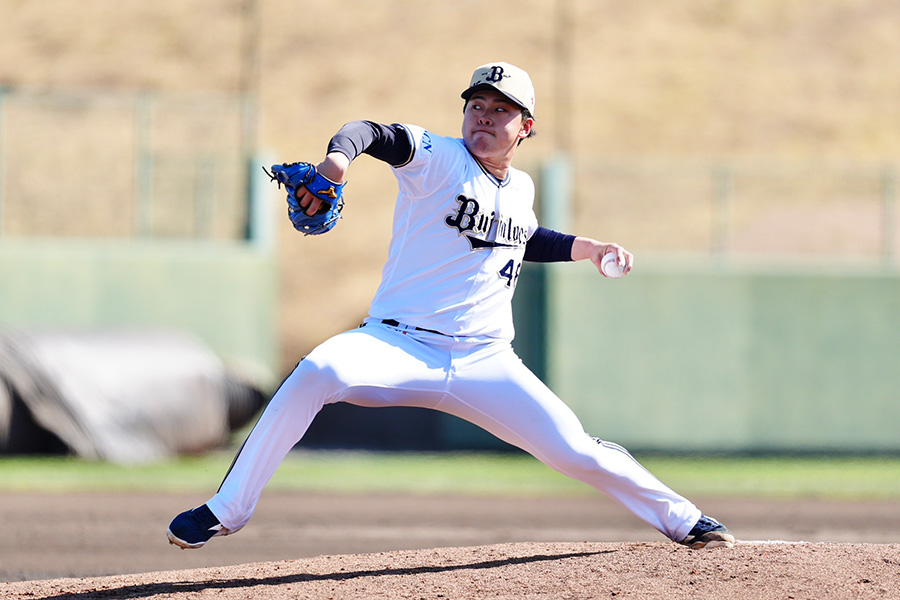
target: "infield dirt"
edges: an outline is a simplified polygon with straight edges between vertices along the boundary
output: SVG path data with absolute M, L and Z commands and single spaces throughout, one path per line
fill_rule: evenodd
M 774 599 L 900 598 L 900 512 L 896 502 L 847 502 L 808 500 L 699 500 L 702 509 L 726 521 L 742 541 L 733 549 L 694 551 L 669 542 L 616 505 L 602 497 L 556 498 L 512 498 L 413 496 L 327 496 L 293 493 L 265 494 L 252 522 L 236 536 L 216 539 L 198 551 L 183 551 L 167 544 L 163 531 L 174 514 L 205 499 L 181 495 L 86 494 L 64 495 L 4 494 L 0 497 L 5 525 L 0 591 L 1 598 L 309 598 L 571 598 L 770 598 Z

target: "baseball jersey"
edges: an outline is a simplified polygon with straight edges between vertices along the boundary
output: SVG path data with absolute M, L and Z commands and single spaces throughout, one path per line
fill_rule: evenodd
M 534 183 L 526 173 L 510 167 L 506 179 L 501 181 L 485 169 L 467 150 L 462 139 L 438 136 L 418 126 L 404 125 L 413 145 L 412 157 L 408 162 L 393 169 L 399 188 L 394 214 L 392 238 L 380 285 L 370 306 L 370 317 L 376 319 L 394 319 L 402 323 L 456 336 L 482 336 L 512 340 L 514 333 L 511 302 L 521 268 L 526 242 L 539 226 L 533 209 Z

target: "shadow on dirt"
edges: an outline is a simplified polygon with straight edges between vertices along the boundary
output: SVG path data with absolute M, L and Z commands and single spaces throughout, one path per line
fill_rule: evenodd
M 98 598 L 144 598 L 183 593 L 197 593 L 210 589 L 227 589 L 254 588 L 260 586 L 278 586 L 315 581 L 340 581 L 387 576 L 403 576 L 485 569 L 492 569 L 515 565 L 553 561 L 613 553 L 612 549 L 599 551 L 567 553 L 550 555 L 542 554 L 531 556 L 444 566 L 426 566 L 411 568 L 392 568 L 320 574 L 310 574 L 300 573 L 275 577 L 228 579 L 215 578 L 203 581 L 187 582 L 163 582 L 84 591 L 80 593 L 67 593 L 44 597 L 40 600 L 92 600 Z

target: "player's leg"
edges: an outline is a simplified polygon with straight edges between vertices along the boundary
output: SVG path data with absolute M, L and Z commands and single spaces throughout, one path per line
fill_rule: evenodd
M 303 435 L 323 405 L 328 384 L 335 384 L 329 377 L 316 376 L 321 364 L 304 359 L 282 383 L 269 402 L 235 457 L 217 493 L 203 505 L 178 515 L 168 527 L 167 536 L 170 542 L 183 548 L 199 548 L 214 536 L 231 534 L 241 529 L 250 519 L 263 489 L 287 454 Z
M 235 457 L 216 494 L 207 504 L 223 525 L 231 532 L 237 531 L 249 521 L 261 493 L 287 454 L 302 437 L 324 404 L 331 387 L 338 384 L 333 378 L 322 376 L 321 364 L 313 360 L 305 359 L 300 362 L 275 393 Z
M 264 488 L 288 453 L 307 431 L 314 418 L 325 404 L 347 400 L 373 406 L 393 404 L 392 396 L 406 397 L 406 404 L 417 402 L 436 403 L 442 395 L 447 365 L 438 357 L 427 356 L 427 350 L 399 332 L 383 328 L 368 327 L 347 332 L 327 340 L 301 361 L 276 392 L 239 451 L 216 495 L 201 507 L 181 514 L 171 524 L 167 535 L 172 543 L 188 548 L 200 547 L 214 535 L 226 535 L 240 529 L 249 521 Z
M 493 348 L 481 348 L 455 364 L 460 376 L 450 389 L 451 394 L 438 408 L 470 421 L 509 443 L 525 450 L 555 470 L 586 483 L 617 501 L 639 517 L 671 539 L 682 541 L 701 517 L 701 513 L 693 503 L 673 491 L 643 467 L 622 447 L 590 437 L 572 410 L 563 402 L 520 361 L 511 348 L 495 344 Z

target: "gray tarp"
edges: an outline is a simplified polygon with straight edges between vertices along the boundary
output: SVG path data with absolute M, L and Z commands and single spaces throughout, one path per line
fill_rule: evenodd
M 213 352 L 193 339 L 178 334 L 129 331 L 78 333 L 27 333 L 0 331 L 0 453 L 68 451 L 82 457 L 125 463 L 149 461 L 185 453 L 200 453 L 223 445 L 234 430 L 246 424 L 262 407 L 266 398 L 259 384 L 229 370 Z

